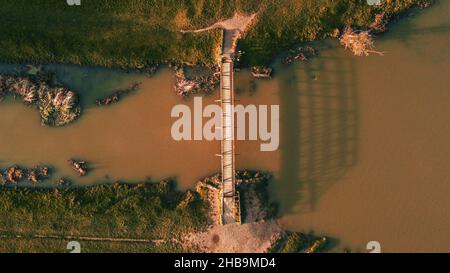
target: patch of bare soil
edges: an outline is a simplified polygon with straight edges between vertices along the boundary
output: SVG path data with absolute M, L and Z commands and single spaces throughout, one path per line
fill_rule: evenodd
M 214 29 L 221 28 L 227 30 L 238 30 L 241 32 L 243 32 L 249 27 L 256 16 L 256 13 L 250 15 L 246 15 L 238 13 L 235 13 L 235 14 L 232 18 L 225 20 L 217 22 L 214 24 L 208 27 L 200 29 L 194 30 L 181 30 L 182 33 L 192 32 L 195 33 L 202 32 Z
M 222 50 L 222 54 L 230 55 L 233 54 L 236 47 L 236 42 L 247 29 L 251 26 L 255 19 L 257 14 L 245 15 L 240 13 L 236 13 L 233 17 L 229 19 L 220 21 L 208 27 L 200 29 L 194 30 L 182 30 L 179 32 L 186 33 L 197 33 L 211 30 L 216 29 L 221 29 L 225 30 Z
M 184 240 L 186 244 L 199 251 L 204 252 L 215 252 L 219 253 L 234 252 L 254 252 L 259 253 L 266 252 L 271 245 L 278 239 L 284 230 L 278 222 L 278 221 L 271 219 L 267 206 L 257 188 L 258 184 L 268 178 L 264 174 L 247 172 L 239 173 L 237 183 L 241 185 L 238 189 L 243 195 L 244 191 L 246 196 L 240 206 L 245 209 L 246 215 L 242 224 L 233 224 L 221 225 L 220 221 L 221 201 L 220 203 L 221 189 L 220 175 L 209 177 L 198 183 L 196 189 L 209 204 L 209 216 L 211 225 L 205 231 L 188 234 Z
M 203 233 L 190 234 L 188 238 L 189 242 L 194 245 L 202 252 L 225 253 L 261 253 L 266 251 L 273 243 L 283 230 L 280 224 L 276 220 L 265 221 L 241 224 L 215 225 Z

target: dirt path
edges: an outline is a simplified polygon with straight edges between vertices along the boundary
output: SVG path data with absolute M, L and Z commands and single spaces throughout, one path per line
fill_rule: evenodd
M 225 30 L 224 38 L 223 43 L 222 54 L 227 55 L 233 54 L 236 46 L 237 41 L 240 37 L 251 25 L 256 17 L 257 13 L 249 15 L 239 14 L 241 13 L 237 13 L 231 18 L 226 20 L 220 21 L 208 27 L 200 29 L 194 30 L 182 30 L 179 32 L 186 33 L 199 33 L 219 28 Z
M 243 32 L 249 27 L 253 20 L 256 16 L 256 13 L 249 15 L 244 15 L 239 13 L 235 13 L 235 14 L 232 18 L 225 20 L 217 22 L 214 24 L 208 27 L 200 29 L 194 30 L 182 30 L 179 32 L 186 33 L 198 33 L 211 30 L 214 29 L 221 28 L 227 30 L 237 30 L 241 32 Z
M 283 230 L 280 224 L 274 220 L 264 221 L 241 224 L 216 225 L 202 233 L 190 234 L 192 235 L 186 239 L 192 244 L 200 248 L 200 251 L 218 253 L 263 253 L 268 249 Z

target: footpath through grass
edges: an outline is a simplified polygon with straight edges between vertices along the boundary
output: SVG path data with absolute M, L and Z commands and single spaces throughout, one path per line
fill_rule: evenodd
M 367 0 L 278 0 L 236 0 L 232 1 L 214 0 L 122 0 L 82 1 L 81 6 L 68 6 L 65 0 L 0 0 L 0 31 L 2 35 L 0 42 L 0 61 L 20 63 L 64 63 L 113 67 L 129 67 L 133 68 L 166 62 L 197 64 L 213 64 L 218 56 L 222 34 L 219 30 L 198 34 L 181 34 L 178 30 L 200 28 L 210 25 L 219 20 L 230 17 L 237 11 L 249 13 L 259 11 L 260 15 L 256 25 L 239 43 L 239 47 L 247 53 L 243 56 L 243 62 L 248 65 L 268 63 L 277 52 L 295 43 L 327 37 L 335 29 L 346 25 L 367 26 L 374 20 L 375 14 L 385 11 L 391 14 L 397 14 L 412 6 L 426 2 L 430 0 L 383 0 L 381 6 L 376 7 L 367 5 Z

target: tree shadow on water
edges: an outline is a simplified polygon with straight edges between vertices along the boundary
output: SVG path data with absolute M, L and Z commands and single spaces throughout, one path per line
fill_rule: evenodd
M 326 54 L 308 62 L 299 63 L 280 69 L 284 72 L 279 74 L 278 78 L 280 89 L 280 171 L 276 183 L 276 191 L 281 204 L 282 213 L 314 211 L 320 196 L 324 194 L 329 187 L 342 178 L 346 171 L 357 163 L 358 103 L 355 80 L 355 69 L 353 57 L 347 57 L 324 50 Z

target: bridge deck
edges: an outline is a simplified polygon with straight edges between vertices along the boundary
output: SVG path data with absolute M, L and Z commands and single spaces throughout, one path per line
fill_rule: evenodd
M 221 94 L 222 116 L 222 173 L 223 197 L 230 197 L 234 198 L 235 194 L 235 180 L 234 173 L 235 175 L 234 142 L 234 123 L 233 102 L 234 98 L 233 93 L 233 63 L 230 57 L 224 56 L 221 66 Z
M 229 54 L 224 54 L 222 59 L 221 70 L 221 88 L 220 88 L 222 112 L 222 149 L 221 157 L 222 169 L 222 223 L 225 224 L 240 222 L 240 209 L 236 203 L 235 180 L 235 163 L 234 140 L 234 105 L 233 78 L 233 62 Z

